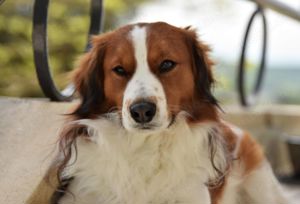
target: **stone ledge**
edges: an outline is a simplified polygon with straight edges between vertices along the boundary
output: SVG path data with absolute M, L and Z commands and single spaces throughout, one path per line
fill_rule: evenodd
M 63 118 L 62 114 L 66 112 L 70 106 L 70 103 L 51 103 L 46 100 L 25 99 L 7 98 L 0 98 L 0 179 L 0 203 L 13 204 L 24 203 L 40 180 L 52 159 L 54 153 L 57 136 L 59 129 L 63 122 Z
M 41 179 L 50 163 L 55 153 L 55 146 L 58 133 L 64 121 L 63 114 L 67 112 L 74 103 L 60 103 L 50 102 L 46 99 L 24 99 L 0 97 L 0 182 L 0 203 L 11 204 L 24 203 Z M 234 123 L 249 131 L 256 136 L 266 149 L 273 149 L 269 154 L 272 164 L 277 168 L 284 166 L 284 168 L 290 168 L 285 150 L 274 149 L 274 144 L 282 147 L 281 134 L 284 133 L 300 135 L 300 106 L 271 106 L 259 107 L 252 109 L 244 109 L 237 107 L 231 107 L 227 106 L 223 108 L 227 114 L 222 115 L 225 119 Z M 298 188 L 293 188 L 295 192 L 299 192 Z

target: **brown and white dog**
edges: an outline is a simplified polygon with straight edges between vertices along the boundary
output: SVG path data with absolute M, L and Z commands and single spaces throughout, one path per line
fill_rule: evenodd
M 60 152 L 55 165 L 49 174 L 53 176 L 53 172 L 58 174 L 57 191 L 51 193 L 51 203 L 64 204 L 239 204 L 287 204 L 281 193 L 280 188 L 260 147 L 248 134 L 236 127 L 223 121 L 220 117 L 218 103 L 210 91 L 214 81 L 212 73 L 212 62 L 208 56 L 209 48 L 198 39 L 195 31 L 188 28 L 182 29 L 160 22 L 129 25 L 108 33 L 93 38 L 91 50 L 82 57 L 74 76 L 74 83 L 82 99 L 80 104 L 72 114 L 72 120 L 66 124 L 60 138 Z

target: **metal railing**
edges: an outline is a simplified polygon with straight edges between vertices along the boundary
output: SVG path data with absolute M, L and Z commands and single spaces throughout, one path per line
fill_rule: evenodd
M 272 10 L 277 12 L 288 17 L 297 21 L 300 21 L 300 8 L 297 10 L 291 7 L 286 4 L 283 3 L 283 0 L 282 1 L 272 0 L 249 0 L 252 1 L 259 5 L 260 7 L 272 9 Z
M 33 29 L 32 36 L 34 55 L 34 59 L 36 70 L 37 75 L 39 83 L 45 95 L 53 101 L 71 101 L 74 93 L 74 86 L 70 83 L 64 90 L 60 91 L 58 90 L 52 78 L 50 65 L 49 64 L 48 48 L 47 35 L 47 26 L 48 12 L 49 0 L 35 0 L 33 14 Z M 85 50 L 88 50 L 90 47 L 89 40 L 91 35 L 98 34 L 101 30 L 102 26 L 103 4 L 102 0 L 91 0 L 90 13 L 90 25 L 88 35 L 88 41 Z
M 252 105 L 256 102 L 262 87 L 262 84 L 265 72 L 265 66 L 267 47 L 267 39 L 268 41 L 267 32 L 268 32 L 267 27 L 267 20 L 264 13 L 264 9 L 268 8 L 281 14 L 291 18 L 300 22 L 300 10 L 298 11 L 291 7 L 283 3 L 276 0 L 249 0 L 257 4 L 257 8 L 251 16 L 247 25 L 244 37 L 243 43 L 237 75 L 237 88 L 241 105 L 245 107 Z M 258 68 L 258 74 L 253 87 L 249 94 L 246 94 L 245 70 L 245 66 L 246 51 L 249 34 L 253 24 L 255 17 L 260 15 L 262 17 L 263 31 L 262 49 L 262 53 L 260 61 Z

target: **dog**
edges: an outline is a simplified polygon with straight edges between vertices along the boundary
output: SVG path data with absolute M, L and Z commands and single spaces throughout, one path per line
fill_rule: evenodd
M 29 203 L 76 204 L 247 204 L 287 204 L 280 187 L 265 157 L 261 147 L 244 131 L 222 119 L 220 106 L 212 93 L 214 82 L 212 66 L 213 62 L 209 57 L 210 48 L 197 37 L 196 31 L 189 27 L 179 28 L 163 22 L 141 23 L 125 26 L 118 29 L 92 38 L 92 48 L 79 61 L 78 67 L 74 73 L 73 81 L 81 99 L 63 129 L 59 139 L 59 153 L 47 176 L 56 189 L 47 191 L 44 201 L 37 199 L 43 197 L 40 189 Z

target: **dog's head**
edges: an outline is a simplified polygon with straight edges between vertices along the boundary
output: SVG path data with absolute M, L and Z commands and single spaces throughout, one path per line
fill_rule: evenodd
M 132 131 L 158 131 L 169 127 L 176 120 L 176 116 L 181 112 L 186 112 L 189 121 L 217 120 L 216 108 L 217 103 L 211 92 L 211 87 L 214 82 L 211 69 L 212 63 L 207 54 L 209 48 L 197 39 L 196 32 L 187 28 L 183 29 L 159 22 L 148 24 L 144 23 L 126 26 L 114 31 L 94 37 L 92 41 L 92 49 L 82 57 L 74 75 L 74 83 L 82 99 L 81 103 L 73 113 L 79 118 L 94 118 L 100 115 L 114 111 L 119 113 L 121 122 L 125 129 Z

